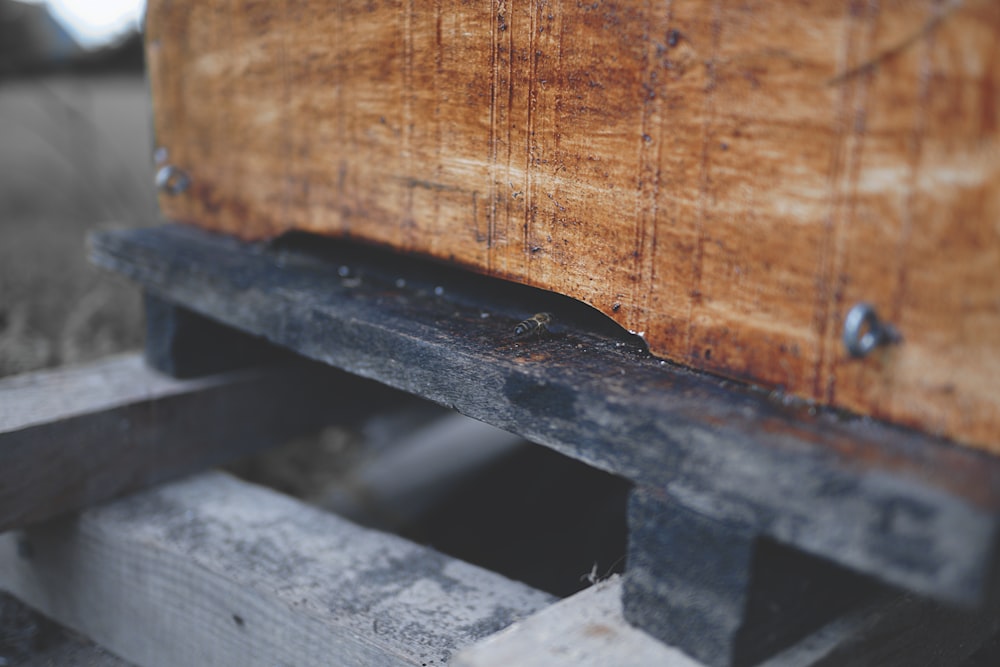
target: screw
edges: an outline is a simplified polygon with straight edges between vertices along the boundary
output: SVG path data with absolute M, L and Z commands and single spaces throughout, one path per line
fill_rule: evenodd
M 893 326 L 880 320 L 873 306 L 864 302 L 859 302 L 852 307 L 845 318 L 842 339 L 847 350 L 852 357 L 858 358 L 865 357 L 878 346 L 897 343 L 903 339 Z
M 177 167 L 168 164 L 160 168 L 157 172 L 155 181 L 157 189 L 169 195 L 174 196 L 183 193 L 190 185 L 190 177 L 182 170 Z

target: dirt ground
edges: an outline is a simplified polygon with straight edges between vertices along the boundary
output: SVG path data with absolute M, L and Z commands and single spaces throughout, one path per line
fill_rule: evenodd
M 140 301 L 137 292 L 124 282 L 87 264 L 85 242 L 87 232 L 101 227 L 147 225 L 155 221 L 150 105 L 146 83 L 141 77 L 116 76 L 0 81 L 0 376 L 88 360 L 140 345 Z

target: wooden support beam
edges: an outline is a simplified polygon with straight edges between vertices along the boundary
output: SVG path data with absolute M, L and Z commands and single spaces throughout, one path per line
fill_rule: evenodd
M 581 303 L 549 293 L 343 243 L 252 245 L 184 226 L 169 225 L 159 228 L 110 232 L 91 237 L 93 260 L 133 279 L 148 290 L 203 315 L 321 361 L 430 399 L 665 494 L 687 508 L 722 521 L 740 520 L 759 533 L 907 588 L 969 605 L 983 601 L 994 575 L 1000 512 L 1000 459 L 926 435 L 819 409 L 667 364 L 648 355 L 640 344 Z M 551 334 L 528 340 L 513 339 L 514 324 L 538 310 L 555 314 Z
M 444 665 L 455 652 L 554 602 L 552 596 L 402 539 L 360 527 L 282 495 L 219 473 L 208 473 L 85 512 L 80 516 L 0 536 L 0 586 L 59 622 L 81 632 L 127 660 L 146 667 L 189 665 L 248 667 L 335 665 Z
M 355 418 L 386 389 L 325 367 L 305 362 L 216 375 L 182 382 L 150 370 L 138 355 L 122 355 L 86 365 L 13 376 L 0 380 L 0 532 L 93 505 L 165 480 L 226 462 L 336 421 Z
M 624 615 L 631 623 L 669 644 L 683 647 L 685 651 L 712 667 L 750 667 L 771 656 L 879 592 L 879 587 L 871 580 L 817 558 L 761 539 L 754 526 L 737 520 L 721 521 L 690 510 L 641 488 L 633 490 L 629 504 L 629 537 L 628 566 L 625 578 Z

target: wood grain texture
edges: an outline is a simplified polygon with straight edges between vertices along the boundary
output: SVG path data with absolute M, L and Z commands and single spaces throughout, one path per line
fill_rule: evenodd
M 352 377 L 301 363 L 215 375 L 181 382 L 149 370 L 138 355 L 124 355 L 85 365 L 13 376 L 0 380 L 0 532 L 21 527 L 68 512 L 76 511 L 169 479 L 231 461 L 337 421 L 349 421 L 365 411 L 367 399 L 373 403 L 381 388 Z
M 250 667 L 342 665 L 444 665 L 452 653 L 554 602 L 550 595 L 394 536 L 366 529 L 276 493 L 215 472 L 136 495 L 68 520 L 0 536 L 0 587 L 128 660 L 144 667 L 203 665 Z
M 413 393 L 625 478 L 707 516 L 747 523 L 763 534 L 910 589 L 969 604 L 983 600 L 995 572 L 1000 508 L 1000 458 L 917 432 L 805 405 L 651 358 L 636 341 L 591 308 L 560 295 L 350 243 L 327 240 L 260 246 L 188 226 L 167 225 L 157 228 L 107 232 L 91 236 L 92 260 L 193 311 L 320 361 Z M 558 324 L 549 335 L 527 341 L 512 338 L 517 321 L 536 311 L 554 312 Z
M 450 2 L 152 0 L 148 11 L 149 59 L 158 143 L 193 179 L 189 192 L 159 200 L 166 216 L 259 240 L 292 228 L 351 237 L 444 259 L 485 273 L 561 292 L 592 305 L 644 337 L 655 355 L 994 449 L 1000 448 L 1000 225 L 1000 5 L 991 0 L 847 1 L 614 0 L 583 3 L 537 0 Z M 858 301 L 870 302 L 903 333 L 904 343 L 860 360 L 849 358 L 839 338 L 845 314 Z

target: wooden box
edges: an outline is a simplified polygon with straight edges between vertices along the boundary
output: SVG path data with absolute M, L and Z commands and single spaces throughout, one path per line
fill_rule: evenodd
M 148 50 L 160 166 L 175 170 L 160 200 L 165 217 L 257 240 L 295 229 L 353 238 L 435 258 L 579 298 L 643 337 L 656 356 L 1000 452 L 1000 4 L 994 0 L 790 1 L 489 1 L 151 0 L 148 9 Z M 843 341 L 845 317 L 859 303 L 867 303 L 900 337 L 862 357 L 851 356 Z

